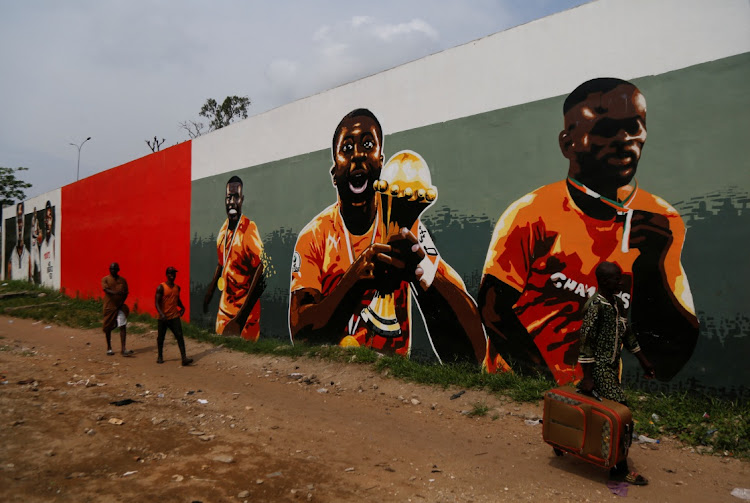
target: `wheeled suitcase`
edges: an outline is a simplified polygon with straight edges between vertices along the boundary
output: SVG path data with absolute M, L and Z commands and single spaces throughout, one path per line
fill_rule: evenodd
M 544 398 L 543 439 L 554 448 L 556 454 L 561 456 L 563 452 L 571 453 L 584 460 L 603 467 L 610 468 L 627 457 L 628 450 L 632 441 L 633 423 L 632 414 L 628 407 L 614 401 L 584 394 L 571 385 L 546 391 Z

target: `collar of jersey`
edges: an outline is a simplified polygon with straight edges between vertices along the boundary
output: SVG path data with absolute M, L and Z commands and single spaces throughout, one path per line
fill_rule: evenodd
M 570 176 L 568 176 L 567 179 L 568 183 L 576 189 L 590 197 L 598 199 L 619 212 L 626 212 L 630 210 L 629 206 L 636 194 L 638 189 L 638 183 L 635 179 L 635 185 L 633 189 L 623 201 L 616 201 L 601 195 L 592 189 Z

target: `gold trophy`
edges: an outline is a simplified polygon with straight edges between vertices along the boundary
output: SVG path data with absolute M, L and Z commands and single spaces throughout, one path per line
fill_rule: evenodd
M 403 150 L 393 155 L 382 169 L 380 179 L 374 182 L 373 187 L 379 193 L 381 213 L 385 228 L 383 243 L 404 242 L 398 231 L 402 228 L 411 229 L 423 211 L 429 207 L 437 198 L 437 189 L 431 183 L 430 172 L 425 160 L 418 153 L 408 150 Z M 400 286 L 401 281 L 394 282 L 386 280 L 378 283 L 378 289 L 371 302 L 361 313 L 361 318 L 372 332 L 384 337 L 392 338 L 401 336 L 401 326 L 396 314 L 396 307 L 394 293 Z

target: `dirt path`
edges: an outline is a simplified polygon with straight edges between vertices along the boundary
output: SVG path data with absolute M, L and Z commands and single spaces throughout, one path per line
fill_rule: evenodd
M 240 354 L 187 340 L 188 353 L 196 359 L 195 366 L 181 368 L 173 339 L 166 349 L 166 364 L 156 365 L 155 334 L 129 336 L 129 346 L 136 351 L 136 357 L 106 356 L 104 338 L 100 331 L 82 331 L 0 316 L 0 372 L 7 383 L 0 386 L 0 496 L 7 502 L 61 501 L 84 502 L 115 501 L 206 502 L 345 501 L 372 502 L 393 501 L 460 502 L 529 501 L 614 501 L 620 498 L 608 492 L 605 472 L 569 456 L 558 459 L 541 439 L 541 425 L 529 426 L 524 420 L 540 416 L 540 406 L 507 403 L 483 392 L 470 391 L 451 401 L 455 389 L 444 390 L 403 383 L 360 366 Z M 632 465 L 652 480 L 648 487 L 630 487 L 627 498 L 637 501 L 740 501 L 729 494 L 734 487 L 750 487 L 750 463 L 697 454 L 668 439 L 657 446 L 633 445 Z M 480 400 L 493 408 L 487 416 L 472 418 L 461 413 Z M 125 398 L 137 401 L 123 407 L 109 404 Z

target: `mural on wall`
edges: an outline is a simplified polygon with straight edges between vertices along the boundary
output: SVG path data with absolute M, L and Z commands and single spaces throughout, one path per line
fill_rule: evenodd
M 670 380 L 690 359 L 698 339 L 698 322 L 688 281 L 680 261 L 686 230 L 678 212 L 662 199 L 639 188 L 634 178 L 646 139 L 646 99 L 635 85 L 618 79 L 602 78 L 581 83 L 566 99 L 563 106 L 564 126 L 558 137 L 561 152 L 568 162 L 567 179 L 544 186 L 513 202 L 497 221 L 485 262 L 478 301 L 489 338 L 485 367 L 494 372 L 500 357 L 509 358 L 528 368 L 543 367 L 561 384 L 582 378 L 582 371 L 576 363 L 583 306 L 596 289 L 595 267 L 603 261 L 614 262 L 623 269 L 623 290 L 619 295 L 630 312 L 632 326 L 648 359 L 653 363 L 659 380 Z
M 246 340 L 257 341 L 260 334 L 261 303 L 259 299 L 264 289 L 264 280 L 263 247 L 256 223 L 241 212 L 244 200 L 243 183 L 240 177 L 232 176 L 226 184 L 225 205 L 227 217 L 220 229 L 215 244 L 218 262 L 207 287 L 203 303 L 203 313 L 208 312 L 216 288 L 221 292 L 214 330 L 218 334 L 229 336 L 240 336 Z
M 12 207 L 6 207 L 4 211 L 5 219 L 5 259 L 4 270 L 6 279 L 27 281 L 50 288 L 59 288 L 59 254 L 56 242 L 57 228 L 56 204 L 59 199 L 54 191 L 51 195 L 37 197 L 18 204 Z
M 54 288 L 56 254 L 54 229 L 55 209 L 48 199 L 43 210 L 33 212 L 32 224 L 31 245 L 33 277 L 35 282 L 49 288 Z M 39 221 L 44 222 L 40 228 Z
M 750 342 L 750 325 L 745 307 L 750 276 L 742 251 L 750 240 L 748 178 L 740 162 L 747 115 L 733 113 L 750 105 L 750 98 L 743 92 L 750 68 L 750 53 L 661 74 L 646 76 L 591 95 L 623 98 L 621 103 L 635 110 L 648 101 L 648 149 L 644 148 L 645 110 L 624 117 L 612 116 L 615 111 L 592 109 L 590 118 L 580 117 L 589 95 L 560 114 L 565 94 L 383 135 L 374 128 L 384 160 L 406 149 L 428 161 L 431 181 L 439 190 L 439 198 L 417 218 L 445 262 L 460 276 L 468 293 L 478 300 L 487 331 L 513 368 L 544 369 L 559 379 L 576 379 L 577 332 L 581 307 L 596 284 L 593 269 L 602 260 L 616 261 L 628 274 L 624 297 L 647 358 L 655 365 L 660 379 L 644 381 L 635 360 L 625 354 L 623 376 L 630 385 L 661 391 L 707 390 L 718 395 L 746 399 L 750 394 L 750 372 L 743 359 Z M 262 299 L 262 338 L 315 340 L 315 325 L 295 329 L 290 308 L 290 264 L 303 270 L 303 252 L 292 264 L 297 238 L 313 216 L 340 198 L 339 206 L 361 188 L 361 180 L 335 185 L 336 200 L 330 192 L 331 143 L 324 139 L 327 148 L 253 164 L 246 159 L 250 137 L 218 151 L 217 143 L 198 142 L 201 178 L 192 180 L 190 231 L 192 322 L 214 329 L 220 294 L 213 296 L 209 315 L 201 315 L 206 292 L 217 266 L 217 232 L 227 216 L 222 200 L 229 177 L 239 175 L 244 183 L 244 210 L 262 231 L 265 284 Z M 428 339 L 438 333 L 424 323 L 419 308 L 425 305 L 410 285 L 411 307 L 403 307 L 409 321 L 409 343 L 401 342 L 401 351 L 413 358 L 434 361 L 448 353 Z M 373 283 L 348 313 L 341 314 L 334 343 L 339 343 L 355 329 L 346 344 L 372 330 L 360 314 L 380 289 Z M 337 255 L 322 260 L 339 261 L 338 276 L 320 282 L 322 304 L 351 268 L 344 233 L 340 235 Z M 380 177 L 368 178 L 362 200 L 380 208 L 383 196 L 374 181 L 387 180 L 383 160 Z M 562 149 L 557 139 L 562 126 L 581 143 Z M 353 256 L 370 246 L 372 227 L 365 228 Z M 388 244 L 382 212 L 377 229 L 377 244 Z M 640 138 L 633 146 L 622 146 L 616 136 L 623 133 Z M 495 345 L 490 345 L 487 366 L 494 371 Z M 346 222 L 345 228 L 351 241 L 354 230 Z M 379 352 L 397 352 L 386 344 Z M 347 110 L 329 121 L 332 127 Z M 578 128 L 570 127 L 577 112 Z
M 6 231 L 5 254 L 7 261 L 5 279 L 15 280 L 31 281 L 32 277 L 32 262 L 31 255 L 28 244 L 31 236 L 29 229 L 31 222 L 31 215 L 26 216 L 24 210 L 25 206 L 23 202 L 19 202 L 16 206 L 15 217 L 6 220 L 5 227 Z
M 469 295 L 460 277 L 439 254 L 419 216 L 437 197 L 437 190 L 431 185 L 428 164 L 417 154 L 410 151 L 399 152 L 383 167 L 383 133 L 378 119 L 368 109 L 355 109 L 342 119 L 333 134 L 330 175 L 338 196 L 336 202 L 321 212 L 300 231 L 293 253 L 289 307 L 289 327 L 292 340 L 370 347 L 386 353 L 409 356 L 411 348 L 411 299 L 413 294 L 424 321 L 433 350 L 441 361 L 480 361 L 484 353 L 485 337 L 475 302 Z

